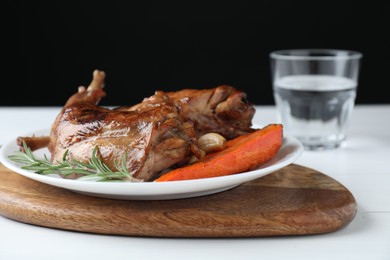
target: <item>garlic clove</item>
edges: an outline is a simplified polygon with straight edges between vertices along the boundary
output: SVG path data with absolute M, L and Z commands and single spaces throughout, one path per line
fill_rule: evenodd
M 201 136 L 198 140 L 198 144 L 200 149 L 206 152 L 206 154 L 219 151 L 225 149 L 226 143 L 226 139 L 221 135 L 217 133 L 208 133 L 206 134 Z

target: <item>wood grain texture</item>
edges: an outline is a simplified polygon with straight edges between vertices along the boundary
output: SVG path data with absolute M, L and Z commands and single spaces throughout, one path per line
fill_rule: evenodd
M 357 204 L 351 192 L 341 184 L 328 176 L 310 168 L 293 164 L 266 176 L 220 193 L 200 197 L 174 200 L 144 201 L 115 200 L 91 197 L 34 181 L 11 171 L 0 164 L 0 215 L 14 220 L 45 227 L 91 233 L 133 236 L 162 237 L 252 237 L 320 234 L 339 230 L 351 222 L 357 213 Z

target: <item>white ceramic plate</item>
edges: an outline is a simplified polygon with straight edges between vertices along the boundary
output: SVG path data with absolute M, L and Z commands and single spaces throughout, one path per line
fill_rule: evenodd
M 252 171 L 226 176 L 200 179 L 164 182 L 140 182 L 136 183 L 126 182 L 121 183 L 113 182 L 93 182 L 76 180 L 64 179 L 58 176 L 50 176 L 37 174 L 32 171 L 21 169 L 21 165 L 8 159 L 9 156 L 19 149 L 16 143 L 16 138 L 10 140 L 3 145 L 0 151 L 0 162 L 9 169 L 28 178 L 44 183 L 63 188 L 79 193 L 92 196 L 105 198 L 131 200 L 156 200 L 177 199 L 201 196 L 215 193 L 230 189 L 246 182 L 262 177 L 286 166 L 294 162 L 300 156 L 303 151 L 303 146 L 298 140 L 290 136 L 285 136 L 283 140 L 283 144 L 277 155 L 271 160 L 257 169 Z M 32 132 L 24 136 L 40 136 L 49 134 L 49 129 Z M 44 154 L 49 155 L 49 151 L 45 148 L 33 152 L 42 159 Z

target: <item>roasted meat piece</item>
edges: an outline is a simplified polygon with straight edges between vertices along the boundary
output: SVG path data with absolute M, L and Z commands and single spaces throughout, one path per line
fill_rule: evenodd
M 170 101 L 168 97 L 163 97 L 159 106 L 144 112 L 128 111 L 117 111 L 102 107 L 96 105 L 105 94 L 103 87 L 104 73 L 95 70 L 93 83 L 87 88 L 80 87 L 79 92 L 71 97 L 61 111 L 52 126 L 48 146 L 53 162 L 60 161 L 67 149 L 68 151 L 67 157 L 86 162 L 91 158 L 93 148 L 97 146 L 103 162 L 111 169 L 115 171 L 115 161 L 119 162 L 125 153 L 128 172 L 132 173 L 135 178 L 147 181 L 163 170 L 187 160 L 193 154 L 200 156 L 196 143 L 196 136 L 192 122 L 188 120 L 184 121 L 180 118 L 176 107 Z M 17 140 L 20 146 L 24 139 L 29 147 L 34 146 L 34 138 L 22 137 Z
M 248 133 L 253 131 L 252 126 L 252 121 L 255 111 L 254 105 L 247 101 L 245 93 L 227 85 L 222 85 L 215 88 L 199 90 L 193 89 L 185 89 L 180 91 L 163 93 L 162 91 L 156 91 L 155 95 L 144 99 L 144 101 L 131 107 L 124 107 L 118 108 L 118 110 L 135 111 L 145 111 L 157 106 L 161 101 L 161 96 L 168 95 L 177 108 L 181 117 L 185 119 L 190 119 L 194 124 L 198 137 L 204 134 L 212 132 L 218 133 L 229 139 Z

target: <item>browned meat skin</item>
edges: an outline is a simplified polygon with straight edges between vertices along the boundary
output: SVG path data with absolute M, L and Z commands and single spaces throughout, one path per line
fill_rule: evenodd
M 181 118 L 178 113 L 176 105 L 172 104 L 167 96 L 162 95 L 159 105 L 146 111 L 126 111 L 112 110 L 95 105 L 105 94 L 102 89 L 104 74 L 95 71 L 93 81 L 87 90 L 83 87 L 79 88 L 79 92 L 73 95 L 68 101 L 57 117 L 51 128 L 50 139 L 48 146 L 53 162 L 61 160 L 66 150 L 68 150 L 68 158 L 86 162 L 90 159 L 94 147 L 98 146 L 100 155 L 103 161 L 111 170 L 116 170 L 114 162 L 120 162 L 124 154 L 125 156 L 128 170 L 137 178 L 145 181 L 149 180 L 162 171 L 176 164 L 185 162 L 194 154 L 200 157 L 200 153 L 196 145 L 196 134 L 192 122 Z
M 191 122 L 182 122 L 178 117 L 176 107 L 165 104 L 157 108 L 144 112 L 113 111 L 109 109 L 96 107 L 90 104 L 76 104 L 65 108 L 59 117 L 58 124 L 53 127 L 52 140 L 49 145 L 49 149 L 52 155 L 52 161 L 61 160 L 64 153 L 68 149 L 68 157 L 85 162 L 90 159 L 92 150 L 95 146 L 99 146 L 99 152 L 103 160 L 111 169 L 115 169 L 114 161 L 120 162 L 123 155 L 126 155 L 127 168 L 137 179 L 149 180 L 161 171 L 189 158 L 193 151 L 196 141 L 195 133 Z
M 213 89 L 199 90 L 189 90 L 191 89 L 168 93 L 168 96 L 173 99 L 183 117 L 189 117 L 193 122 L 199 136 L 211 132 L 215 132 L 219 133 L 229 140 L 236 137 L 253 131 L 252 127 L 252 119 L 255 113 L 255 109 L 253 105 L 246 100 L 246 94 L 230 86 L 223 85 Z
M 253 131 L 252 126 L 252 121 L 255 111 L 254 106 L 246 100 L 246 94 L 230 86 L 223 85 L 212 89 L 197 90 L 195 89 L 186 89 L 179 91 L 166 93 L 178 109 L 181 117 L 190 119 L 194 124 L 198 137 L 209 132 L 215 132 L 221 134 L 227 139 L 231 139 L 236 137 Z M 139 111 L 144 111 L 157 106 L 161 101 L 162 91 L 157 91 L 154 96 L 144 99 L 143 102 L 131 107 L 126 107 L 118 108 L 118 110 Z

